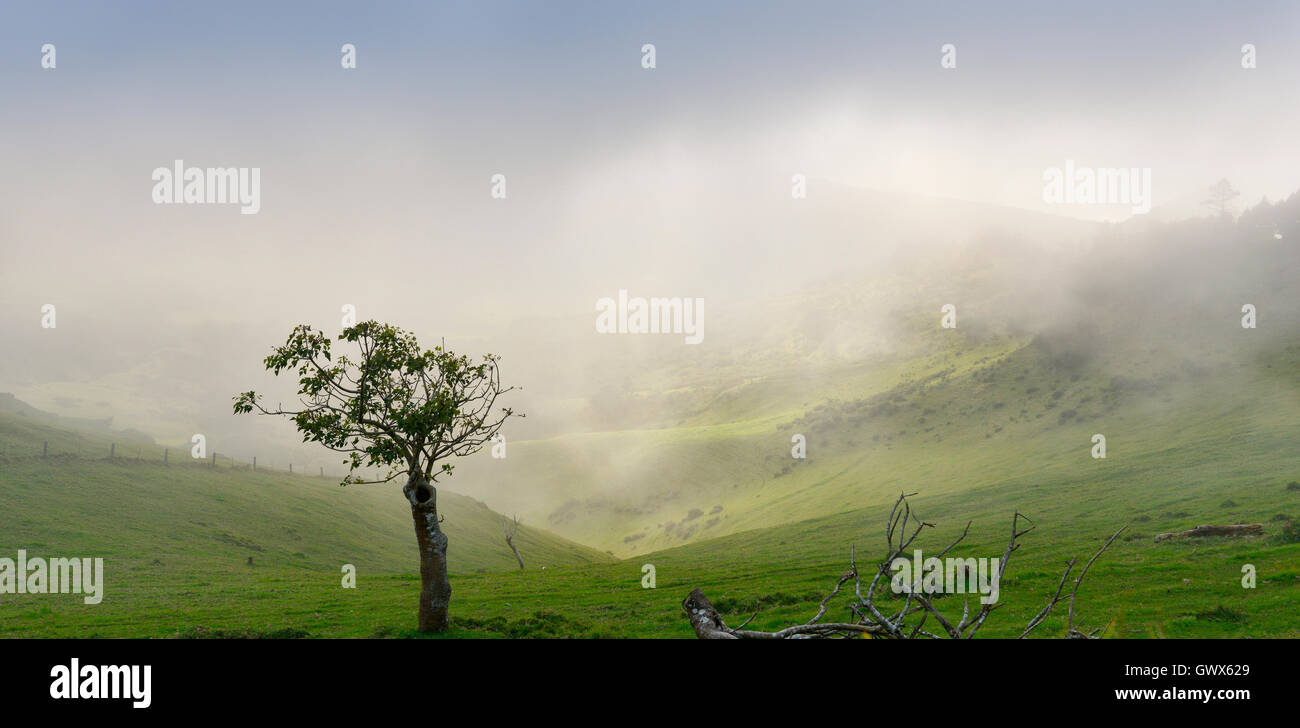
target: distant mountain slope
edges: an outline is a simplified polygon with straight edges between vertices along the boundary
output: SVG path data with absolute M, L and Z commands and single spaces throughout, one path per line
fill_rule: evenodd
M 1300 407 L 1300 205 L 1299 194 L 1280 204 L 1261 204 L 1234 221 L 1226 218 L 1115 226 L 1077 251 L 1046 253 L 1022 246 L 989 244 L 902 276 L 834 282 L 764 306 L 746 339 L 733 331 L 712 341 L 708 360 L 690 365 L 691 351 L 662 355 L 662 367 L 625 367 L 626 385 L 593 405 L 611 413 L 644 413 L 642 426 L 513 442 L 507 460 L 479 457 L 461 468 L 488 504 L 509 506 L 563 535 L 628 556 L 746 530 L 825 516 L 880 502 L 905 489 L 945 494 L 1028 477 L 1046 482 L 1076 477 L 1087 468 L 1132 468 L 1140 461 L 1145 488 L 1251 469 L 1263 477 L 1291 471 Z M 950 302 L 958 306 L 958 329 L 939 328 L 939 307 Z M 1092 436 L 1108 437 L 1108 460 L 1091 459 Z M 807 438 L 807 458 L 790 457 L 794 435 Z M 1258 311 L 1257 329 L 1240 325 L 1246 303 Z
M 165 466 L 161 448 L 134 436 L 100 426 L 77 427 L 78 423 L 47 414 L 9 398 L 0 404 L 0 553 L 12 557 L 19 548 L 33 555 L 94 556 L 113 560 L 115 578 L 124 578 L 123 571 L 170 569 L 193 572 L 195 568 L 245 565 L 251 555 L 256 566 L 286 566 L 338 572 L 343 563 L 353 563 L 360 573 L 416 571 L 418 560 L 409 508 L 396 485 L 340 487 L 335 480 L 264 469 L 235 468 L 220 458 L 215 469 L 173 449 Z M 454 573 L 518 568 L 501 534 L 502 517 L 477 500 L 440 489 L 439 500 L 449 538 L 449 565 Z M 538 529 L 525 521 L 516 539 L 528 568 L 610 561 L 609 556 Z M 50 458 L 40 457 L 45 440 L 50 442 Z M 115 459 L 107 459 L 112 442 L 117 444 Z

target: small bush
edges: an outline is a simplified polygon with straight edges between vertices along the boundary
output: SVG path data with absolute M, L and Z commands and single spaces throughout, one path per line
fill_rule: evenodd
M 1279 533 L 1278 538 L 1283 544 L 1291 544 L 1300 543 L 1300 528 L 1295 521 L 1288 521 Z
M 1196 613 L 1197 620 L 1238 624 L 1246 622 L 1246 616 L 1244 612 L 1225 607 L 1221 605 L 1214 609 Z

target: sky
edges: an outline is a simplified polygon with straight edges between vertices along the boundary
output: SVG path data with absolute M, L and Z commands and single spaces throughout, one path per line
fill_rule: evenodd
M 1300 190 L 1300 94 L 1299 4 L 1293 2 L 687 3 L 122 3 L 5 3 L 0 11 L 0 334 L 13 347 L 0 365 L 0 392 L 92 379 L 115 401 L 146 396 L 143 372 L 184 368 L 197 378 L 228 369 L 232 379 L 251 377 L 262 354 L 298 321 L 336 328 L 341 305 L 472 347 L 486 333 L 541 319 L 591 329 L 592 302 L 625 288 L 645 295 L 708 296 L 712 312 L 874 261 L 895 240 L 881 231 L 936 199 L 1100 223 L 1128 219 L 1129 205 L 1051 205 L 1043 200 L 1043 171 L 1065 165 L 1151 169 L 1152 219 L 1198 216 L 1207 186 L 1226 176 L 1250 203 Z M 260 168 L 261 211 L 246 216 L 230 205 L 155 205 L 151 172 L 178 160 L 199 167 Z M 934 237 L 957 239 L 979 232 L 944 209 L 927 222 Z M 36 327 L 45 303 L 58 304 L 60 341 Z M 792 177 L 807 179 L 807 207 L 791 204 Z M 340 67 L 344 43 L 356 46 L 356 69 Z M 506 199 L 490 197 L 494 174 L 507 177 Z M 43 44 L 56 46 L 57 67 L 42 68 Z M 1256 47 L 1256 68 L 1242 68 L 1242 45 Z M 955 68 L 940 66 L 945 44 L 955 46 Z M 655 68 L 643 68 L 643 45 L 655 45 Z M 1040 219 L 1007 214 L 1008 226 Z

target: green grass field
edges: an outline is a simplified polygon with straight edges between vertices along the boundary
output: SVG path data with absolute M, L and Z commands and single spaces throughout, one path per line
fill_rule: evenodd
M 1015 637 L 1053 591 L 1068 558 L 1088 558 L 1117 528 L 1129 528 L 1092 569 L 1078 599 L 1083 628 L 1117 638 L 1300 637 L 1300 470 L 1300 269 L 1294 213 L 1267 208 L 1286 235 L 1258 235 L 1254 226 L 1239 226 L 1237 248 L 1221 247 L 1222 226 L 1212 221 L 1195 237 L 1175 227 L 1168 242 L 1146 241 L 1146 263 L 1100 268 L 1076 294 L 1078 310 L 1047 315 L 1054 324 L 1029 333 L 997 280 L 963 294 L 964 328 L 941 330 L 935 311 L 899 298 L 883 314 L 891 328 L 835 335 L 833 348 L 806 340 L 808 331 L 862 319 L 901 289 L 945 301 L 915 281 L 880 289 L 847 284 L 819 289 L 758 331 L 744 330 L 691 361 L 657 353 L 618 392 L 563 406 L 622 426 L 572 428 L 550 436 L 511 441 L 508 459 L 470 458 L 439 488 L 454 592 L 452 637 L 690 637 L 680 602 L 697 586 L 736 624 L 760 607 L 754 628 L 775 628 L 807 620 L 847 566 L 850 544 L 864 567 L 883 556 L 885 515 L 900 492 L 915 492 L 914 507 L 937 527 L 919 547 L 935 552 L 972 520 L 971 534 L 953 556 L 1000 556 L 1016 510 L 1037 524 L 1011 560 L 997 609 L 981 636 Z M 0 555 L 104 557 L 107 583 L 103 604 L 83 605 L 78 595 L 0 595 L 0 636 L 411 636 L 419 583 L 411 514 L 396 485 L 339 487 L 333 479 L 250 467 L 218 457 L 215 466 L 154 445 L 146 435 L 44 413 L 0 396 Z M 1263 536 L 1153 542 L 1153 536 L 1201 524 L 1262 523 Z M 521 573 L 504 542 L 498 511 L 523 515 Z M 1237 311 L 1248 294 L 1268 326 L 1242 329 Z M 1037 638 L 1064 634 L 1060 613 L 1037 629 Z M 1177 300 L 1153 299 L 1150 291 L 1178 279 Z M 340 566 L 357 566 L 358 589 L 342 589 Z M 790 457 L 795 433 L 807 438 L 807 459 Z M 645 563 L 655 566 L 657 588 L 640 586 Z M 1106 436 L 1106 459 L 1091 457 L 1095 434 Z M 959 616 L 962 597 L 948 594 L 941 607 Z M 1255 570 L 1256 586 L 1243 588 L 1243 568 Z
M 1014 637 L 1053 589 L 1066 558 L 1090 555 L 1118 524 L 1130 524 L 1130 532 L 1101 557 L 1079 593 L 1081 624 L 1108 637 L 1300 637 L 1300 545 L 1284 543 L 1275 514 L 1300 511 L 1300 492 L 1244 477 L 1226 487 L 1196 487 L 1135 507 L 1128 491 L 1101 477 L 1039 484 L 1005 483 L 956 496 L 914 497 L 916 511 L 938 526 L 921 545 L 937 548 L 971 519 L 973 532 L 955 556 L 997 555 L 1005 544 L 1011 511 L 1018 508 L 1038 524 L 1013 557 L 1002 590 L 1001 606 L 981 634 Z M 246 527 L 218 520 L 220 510 L 235 515 L 238 501 L 202 506 L 211 496 L 190 496 L 215 524 L 166 539 L 133 507 L 123 507 L 95 534 L 87 534 L 71 519 L 61 530 L 4 540 L 23 544 L 34 555 L 102 555 L 106 560 L 105 601 L 85 606 L 78 595 L 7 595 L 0 603 L 0 634 L 9 637 L 95 637 L 278 636 L 353 637 L 413 636 L 414 600 L 419 587 L 412 548 L 399 537 L 339 511 L 324 532 L 306 530 L 299 519 L 284 520 L 281 535 L 261 533 L 271 519 L 245 517 Z M 725 537 L 612 563 L 586 551 L 534 539 L 522 547 L 525 558 L 548 569 L 509 570 L 508 552 L 479 543 L 449 515 L 455 628 L 449 636 L 518 637 L 691 637 L 679 604 L 692 587 L 701 587 L 736 624 L 760 605 L 754 628 L 776 628 L 808 619 L 848 563 L 848 544 L 854 543 L 862 565 L 881 549 L 886 508 L 877 507 Z M 29 465 L 32 484 L 72 498 L 87 478 L 110 493 L 122 486 L 121 464 Z M 1265 537 L 1154 544 L 1151 534 L 1193 523 L 1222 520 L 1226 510 L 1237 520 L 1266 522 Z M 195 474 L 172 487 L 292 490 L 304 485 L 231 473 L 219 480 Z M 343 589 L 334 562 L 358 565 L 358 589 Z M 260 551 L 228 542 L 222 528 L 265 542 Z M 1241 567 L 1249 562 L 1258 569 L 1258 588 L 1242 589 Z M 1064 628 L 1063 616 L 1051 617 L 1034 635 L 1059 636 Z M 657 589 L 641 588 L 642 564 L 656 567 Z M 484 574 L 465 567 L 485 558 L 496 568 Z M 941 607 L 960 613 L 959 595 L 940 599 Z M 53 483 L 73 472 L 79 485 Z M 1225 510 L 1225 498 L 1252 504 Z M 410 568 L 393 562 L 402 553 L 410 556 Z M 1066 507 L 1059 494 L 1064 488 L 1073 495 Z M 7 491 L 6 514 L 17 500 Z M 301 528 L 302 542 L 286 533 Z
M 1205 370 L 1153 378 L 1146 370 L 1168 368 L 1135 360 L 1122 375 L 1101 363 L 1074 371 L 1060 367 L 1031 340 L 995 337 L 978 346 L 945 348 L 861 380 L 861 398 L 826 397 L 802 409 L 748 402 L 749 418 L 726 424 L 582 435 L 589 450 L 556 441 L 514 443 L 509 463 L 583 488 L 603 479 L 634 479 L 627 447 L 644 448 L 658 480 L 639 483 L 652 495 L 674 486 L 658 510 L 579 513 L 553 530 L 595 545 L 595 549 L 530 526 L 546 518 L 527 517 L 518 542 L 529 569 L 518 571 L 501 535 L 500 516 L 478 501 L 441 488 L 454 590 L 452 637 L 690 637 L 679 602 L 698 586 L 736 623 L 761 606 L 754 628 L 775 628 L 807 620 L 846 566 L 851 543 L 865 566 L 881 555 L 886 510 L 900 490 L 916 491 L 915 509 L 938 526 L 920 546 L 935 551 L 972 519 L 972 533 L 954 556 L 997 556 L 1005 544 L 1012 513 L 1019 510 L 1038 524 L 1011 560 L 998 609 L 981 635 L 1014 637 L 1052 591 L 1067 558 L 1086 558 L 1121 525 L 1129 529 L 1100 559 L 1080 592 L 1081 625 L 1109 637 L 1296 637 L 1300 631 L 1300 547 L 1291 523 L 1300 511 L 1300 460 L 1294 411 L 1300 348 L 1294 345 L 1214 358 Z M 15 637 L 315 636 L 320 637 L 412 636 L 419 577 L 409 510 L 396 485 L 340 487 L 332 480 L 217 462 L 163 461 L 157 447 L 114 431 L 39 413 L 10 399 L 0 424 L 0 556 L 102 556 L 106 562 L 105 600 L 85 606 L 78 595 L 0 595 L 0 635 Z M 1153 535 L 1206 523 L 1257 523 L 1265 524 L 1264 537 L 1152 543 Z M 789 467 L 787 431 L 807 433 L 810 457 Z M 1092 459 L 1090 436 L 1100 430 L 1109 438 L 1107 459 Z M 481 469 L 469 468 L 452 478 L 453 488 L 485 481 Z M 1058 636 L 1066 629 L 1060 614 L 1043 623 L 1034 636 Z M 358 589 L 342 589 L 340 566 L 357 566 Z M 658 588 L 641 588 L 642 564 L 655 566 Z M 1257 588 L 1242 588 L 1242 568 L 1257 569 Z M 673 529 L 653 526 L 696 506 Z M 962 597 L 948 596 L 939 604 L 959 615 Z M 85 455 L 106 452 L 118 441 L 117 459 Z M 48 440 L 52 456 L 34 454 Z
M 70 458 L 5 460 L 0 498 L 4 555 L 25 547 L 31 556 L 99 556 L 105 558 L 105 599 L 100 605 L 84 605 L 78 595 L 6 595 L 0 598 L 0 633 L 7 637 L 412 636 L 418 577 L 408 509 L 394 488 L 339 487 L 328 481 L 273 472 Z M 1099 560 L 1080 592 L 1082 624 L 1109 637 L 1295 637 L 1300 631 L 1300 544 L 1286 542 L 1285 525 L 1300 508 L 1300 490 L 1287 490 L 1288 477 L 1260 478 L 1236 439 L 1227 438 L 1217 450 L 1205 441 L 1144 455 L 1095 461 L 1081 474 L 991 482 L 956 494 L 924 489 L 912 500 L 919 514 L 938 525 L 919 545 L 937 549 L 972 519 L 972 534 L 954 556 L 997 556 L 1005 544 L 1011 513 L 1018 509 L 1038 524 L 1010 561 L 999 609 L 981 634 L 1013 637 L 1052 590 L 1066 559 L 1089 556 L 1110 533 L 1126 523 L 1130 530 Z M 880 552 L 889 498 L 844 513 L 737 533 L 620 561 L 542 532 L 521 531 L 521 549 L 530 568 L 520 573 L 500 538 L 499 517 L 474 500 L 443 492 L 454 593 L 454 637 L 690 637 L 679 601 L 698 586 L 737 623 L 761 606 L 754 628 L 776 628 L 807 619 L 847 565 L 849 543 L 863 565 Z M 1152 543 L 1152 535 L 1204 522 L 1263 522 L 1267 533 L 1259 538 Z M 1300 472 L 1300 456 L 1281 439 L 1257 438 L 1257 452 L 1275 451 L 1279 471 Z M 357 565 L 358 589 L 342 589 L 339 565 Z M 1257 589 L 1241 588 L 1241 568 L 1249 563 L 1258 569 Z M 1057 636 L 1065 629 L 1060 616 L 1049 619 L 1034 635 Z M 641 588 L 642 564 L 656 567 L 656 589 Z M 942 607 L 960 612 L 960 596 L 942 598 Z M 1177 483 L 1163 476 L 1179 463 Z

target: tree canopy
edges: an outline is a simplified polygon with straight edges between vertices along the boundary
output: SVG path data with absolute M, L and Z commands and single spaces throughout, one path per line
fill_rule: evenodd
M 517 387 L 501 387 L 497 355 L 487 354 L 477 360 L 446 350 L 443 345 L 423 350 L 414 335 L 391 325 L 368 320 L 344 329 L 336 340 L 356 346 L 354 356 L 334 353 L 331 338 L 307 325 L 300 325 L 264 361 L 266 369 L 277 375 L 290 370 L 298 375 L 300 409 L 264 408 L 261 395 L 249 390 L 234 397 L 234 412 L 289 416 L 305 439 L 349 455 L 343 462 L 351 467 L 342 484 L 390 481 L 402 475 L 431 482 L 454 469 L 448 458 L 472 454 L 493 438 L 507 418 L 520 415 L 508 407 L 494 408 L 499 396 Z M 355 474 L 361 468 L 387 469 L 386 478 L 368 481 Z

